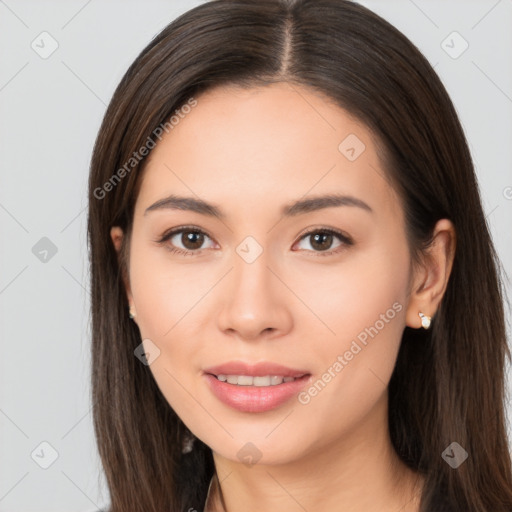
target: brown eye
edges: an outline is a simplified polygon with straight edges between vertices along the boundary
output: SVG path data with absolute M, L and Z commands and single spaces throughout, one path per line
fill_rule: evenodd
M 333 242 L 333 235 L 325 233 L 321 234 L 317 233 L 311 236 L 311 243 L 312 247 L 318 250 L 322 251 L 330 248 Z
M 168 250 L 174 253 L 189 255 L 200 254 L 204 248 L 203 246 L 207 238 L 211 240 L 209 236 L 200 229 L 194 228 L 180 227 L 182 228 L 175 229 L 162 236 L 157 242 L 165 245 Z
M 182 231 L 180 240 L 183 245 L 185 249 L 194 250 L 200 249 L 200 248 L 204 242 L 204 234 L 196 231 Z
M 353 245 L 352 239 L 342 233 L 332 229 L 325 228 L 323 229 L 317 229 L 304 234 L 301 238 L 300 243 L 304 240 L 308 240 L 312 251 L 325 256 L 338 252 L 348 246 Z M 338 243 L 332 251 L 334 239 L 338 239 Z

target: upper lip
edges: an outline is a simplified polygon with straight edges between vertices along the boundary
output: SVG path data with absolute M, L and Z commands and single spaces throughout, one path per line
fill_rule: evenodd
M 266 376 L 271 375 L 296 378 L 310 373 L 306 370 L 303 370 L 291 368 L 278 364 L 270 362 L 248 363 L 241 361 L 231 361 L 223 364 L 210 367 L 204 370 L 205 373 L 217 376 L 221 374 L 224 375 L 236 375 L 259 376 Z

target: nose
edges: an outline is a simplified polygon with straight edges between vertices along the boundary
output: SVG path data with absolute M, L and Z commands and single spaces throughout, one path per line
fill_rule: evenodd
M 293 295 L 288 289 L 278 271 L 271 268 L 265 249 L 255 260 L 249 263 L 236 253 L 233 256 L 233 269 L 226 278 L 222 291 L 223 297 L 221 310 L 218 315 L 218 326 L 226 334 L 248 341 L 254 341 L 263 338 L 267 339 L 281 336 L 290 330 L 292 326 L 292 316 L 290 308 Z

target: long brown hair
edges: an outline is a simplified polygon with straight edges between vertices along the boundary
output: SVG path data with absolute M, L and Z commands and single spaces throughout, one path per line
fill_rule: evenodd
M 214 468 L 211 449 L 198 439 L 191 453 L 181 453 L 187 429 L 160 392 L 149 369 L 133 355 L 141 341 L 139 329 L 130 319 L 123 277 L 127 277 L 130 238 L 134 208 L 146 157 L 134 163 L 131 158 L 179 108 L 208 89 L 226 83 L 250 88 L 284 80 L 325 95 L 364 123 L 377 137 L 382 164 L 391 183 L 399 193 L 404 209 L 411 256 L 416 261 L 429 243 L 436 220 L 450 218 L 457 232 L 457 248 L 447 289 L 429 331 L 406 327 L 389 389 L 389 425 L 393 446 L 406 464 L 426 476 L 420 511 L 510 512 L 512 508 L 512 474 L 505 420 L 505 358 L 511 356 L 506 340 L 503 290 L 500 279 L 500 265 L 485 219 L 468 144 L 450 98 L 428 61 L 402 33 L 367 8 L 347 0 L 214 0 L 195 7 L 177 18 L 152 40 L 131 65 L 118 86 L 104 116 L 92 155 L 89 183 L 88 239 L 90 255 L 92 302 L 92 396 L 95 433 L 111 499 L 111 512 L 149 512 L 202 510 Z M 455 441 L 469 453 L 467 460 L 454 470 L 441 455 Z M 110 239 L 110 227 L 120 225 L 125 233 L 120 260 Z

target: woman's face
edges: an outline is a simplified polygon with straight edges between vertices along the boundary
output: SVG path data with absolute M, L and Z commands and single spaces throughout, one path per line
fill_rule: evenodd
M 150 370 L 167 401 L 193 433 L 225 459 L 283 464 L 360 435 L 367 436 L 371 429 L 385 429 L 387 386 L 393 370 L 406 320 L 410 288 L 411 266 L 401 205 L 384 174 L 369 130 L 341 109 L 310 90 L 284 83 L 247 90 L 227 88 L 212 90 L 196 98 L 197 103 L 151 151 L 136 204 L 130 250 L 128 295 L 150 362 Z M 235 361 L 248 364 L 271 363 L 289 368 L 292 375 L 307 374 L 299 381 L 278 383 L 281 379 L 265 379 L 265 375 L 283 377 L 286 371 L 272 368 L 210 370 L 216 366 Z M 219 381 L 208 373 L 245 374 L 238 384 Z M 191 200 L 175 207 L 170 203 L 150 208 L 171 195 Z M 318 199 L 327 195 L 344 198 L 329 202 Z M 171 230 L 181 230 L 160 242 Z M 121 232 L 113 228 L 113 240 Z

